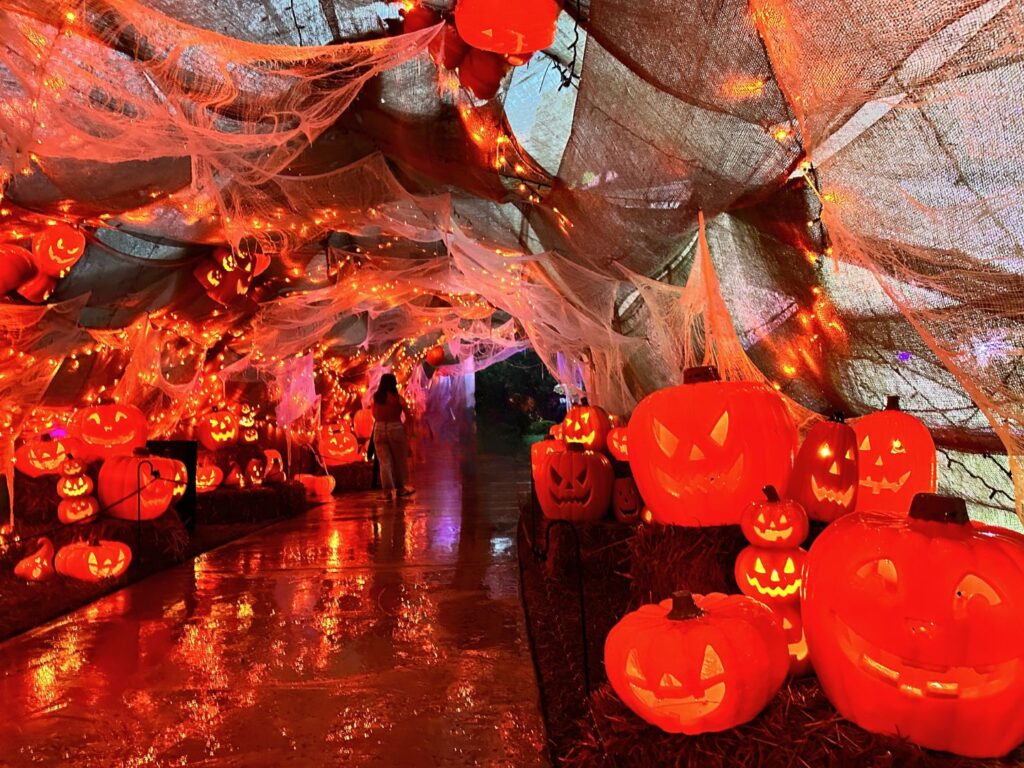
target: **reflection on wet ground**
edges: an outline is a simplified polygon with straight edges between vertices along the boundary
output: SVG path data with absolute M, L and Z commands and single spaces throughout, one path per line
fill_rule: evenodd
M 386 504 L 374 494 L 349 495 L 128 588 L 34 632 L 0 645 L 0 765 L 146 766 L 151 765 L 535 766 L 545 764 L 536 684 L 522 621 L 514 546 L 518 494 L 528 487 L 528 469 L 505 458 L 484 456 L 462 463 L 450 457 L 418 472 L 419 493 L 408 504 Z

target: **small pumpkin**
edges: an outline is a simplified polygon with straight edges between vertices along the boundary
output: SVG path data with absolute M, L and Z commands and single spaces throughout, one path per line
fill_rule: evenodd
M 571 407 L 562 423 L 562 438 L 567 444 L 578 443 L 591 450 L 601 452 L 607 449 L 608 436 L 611 426 L 607 412 L 600 407 L 584 404 Z
M 258 459 L 253 458 L 246 464 L 245 474 L 248 486 L 253 487 L 261 486 L 263 484 L 264 470 L 264 463 Z
M 75 475 L 64 475 L 58 480 L 56 488 L 58 496 L 63 499 L 73 499 L 86 497 L 91 495 L 94 490 L 94 484 L 92 480 L 88 475 L 82 474 Z
M 644 606 L 624 616 L 610 631 L 605 641 L 604 658 L 610 684 L 623 702 L 643 719 L 667 732 L 693 734 L 726 730 L 748 721 L 757 715 L 780 688 L 790 667 L 785 634 L 777 617 L 768 607 L 749 597 L 716 593 L 705 595 L 676 592 L 670 600 Z
M 330 501 L 335 487 L 335 478 L 330 475 L 322 475 L 300 474 L 295 476 L 295 480 L 299 482 L 305 489 L 307 501 L 318 503 Z
M 32 252 L 34 262 L 40 273 L 55 278 L 63 278 L 85 253 L 86 239 L 81 230 L 64 223 L 58 223 L 39 231 L 32 237 Z
M 54 564 L 57 572 L 65 576 L 87 582 L 97 582 L 118 577 L 125 573 L 131 562 L 132 552 L 127 544 L 117 541 L 97 539 L 89 542 L 77 542 L 64 546 L 57 552 Z
M 58 283 L 58 279 L 41 272 L 37 272 L 34 276 L 20 285 L 15 291 L 28 302 L 37 304 L 48 301 L 56 289 Z
M 98 481 L 98 497 L 107 514 L 118 519 L 133 520 L 152 520 L 163 514 L 170 506 L 173 499 L 175 466 L 174 460 L 150 455 L 140 450 L 131 456 L 116 456 L 105 461 L 100 469 Z
M 836 413 L 827 421 L 819 422 L 809 430 L 796 457 L 786 496 L 800 503 L 811 518 L 825 522 L 830 522 L 853 511 L 856 505 L 858 488 L 858 454 L 857 437 L 853 429 L 845 423 L 843 415 Z
M 632 524 L 638 522 L 643 507 L 643 503 L 635 483 L 632 477 L 622 477 L 614 479 L 613 488 L 612 507 L 615 518 L 619 523 Z
M 196 479 L 197 493 L 206 493 L 216 489 L 224 480 L 224 472 L 215 464 L 210 463 L 208 464 L 203 464 L 197 467 Z
M 797 603 L 802 584 L 804 563 L 807 552 L 801 548 L 785 549 L 771 549 L 752 546 L 748 546 L 738 554 L 735 566 L 735 578 L 741 592 L 772 606 Z
M 611 456 L 618 461 L 629 461 L 628 440 L 628 428 L 620 426 L 613 428 L 608 432 L 607 443 L 607 448 Z
M 461 61 L 458 70 L 460 83 L 471 92 L 478 100 L 489 100 L 496 95 L 506 75 L 511 70 L 511 65 L 504 56 L 470 47 Z
M 95 496 L 91 495 L 79 498 L 68 498 L 62 499 L 58 506 L 58 518 L 61 523 L 68 525 L 89 522 L 97 516 L 100 510 L 99 503 Z
M 20 578 L 33 582 L 42 582 L 50 579 L 56 574 L 53 566 L 54 548 L 52 541 L 46 537 L 40 537 L 36 543 L 36 550 L 21 560 L 15 565 L 14 574 Z
M 740 521 L 741 529 L 746 539 L 752 544 L 759 547 L 782 549 L 798 547 L 805 539 L 809 530 L 808 516 L 801 505 L 795 501 L 781 499 L 773 485 L 767 485 L 763 490 L 766 500 L 753 502 L 744 510 Z
M 575 521 L 598 521 L 609 511 L 614 475 L 610 461 L 603 455 L 586 449 L 578 442 L 566 446 L 565 451 L 551 453 L 543 459 L 537 490 L 539 503 L 545 516 L 551 519 L 561 519 Z
M 438 345 L 428 349 L 425 354 L 425 359 L 428 364 L 434 367 L 439 367 L 444 364 L 446 357 L 446 349 L 442 346 Z

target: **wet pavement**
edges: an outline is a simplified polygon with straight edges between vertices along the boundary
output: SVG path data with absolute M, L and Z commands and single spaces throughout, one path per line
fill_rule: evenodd
M 31 633 L 0 644 L 0 766 L 54 765 L 89 766 L 545 766 L 537 689 L 519 601 L 515 538 L 518 495 L 529 487 L 528 466 L 497 455 L 466 461 L 434 456 L 432 468 L 418 467 L 417 494 L 411 502 L 386 504 L 375 494 L 351 494 L 132 586 Z

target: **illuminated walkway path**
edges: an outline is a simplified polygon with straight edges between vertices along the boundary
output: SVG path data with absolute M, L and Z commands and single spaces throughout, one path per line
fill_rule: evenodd
M 480 457 L 474 463 L 437 459 L 433 471 L 417 473 L 419 492 L 411 503 L 386 505 L 373 494 L 349 495 L 123 590 L 35 632 L 0 645 L 0 766 L 42 765 L 95 766 L 187 765 L 218 766 L 540 766 L 543 737 L 535 681 L 518 598 L 518 571 L 514 551 L 517 496 L 529 483 L 525 467 L 500 457 Z

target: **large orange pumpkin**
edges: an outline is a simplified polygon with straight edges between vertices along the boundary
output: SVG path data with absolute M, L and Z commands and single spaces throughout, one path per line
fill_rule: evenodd
M 885 409 L 850 421 L 856 435 L 859 453 L 859 479 L 860 491 L 858 508 L 867 511 L 888 511 L 906 514 L 916 493 L 930 493 L 936 491 L 936 470 L 937 460 L 934 442 L 927 427 L 916 418 L 900 410 L 898 396 L 889 395 Z
M 56 574 L 53 566 L 54 548 L 51 540 L 46 537 L 40 537 L 36 543 L 36 550 L 21 560 L 15 565 L 14 574 L 20 578 L 33 582 L 40 582 L 48 580 Z
M 583 448 L 581 444 L 569 444 L 564 451 L 556 451 L 544 457 L 536 489 L 541 510 L 549 519 L 562 519 L 578 522 L 601 520 L 610 508 L 614 474 L 609 459 L 603 455 Z
M 107 458 L 112 456 L 129 455 L 137 448 L 145 446 L 147 435 L 147 424 L 144 414 L 135 406 L 114 403 L 87 407 L 80 409 L 73 418 L 70 427 L 71 434 L 82 442 L 83 458 Z
M 639 403 L 630 420 L 628 431 L 630 463 L 640 493 L 656 522 L 692 526 L 737 524 L 746 505 L 760 498 L 763 486 L 786 487 L 797 442 L 797 432 L 780 396 L 768 386 L 751 382 L 721 382 L 715 368 L 697 368 L 684 371 L 684 384 L 654 392 Z
M 140 452 L 131 456 L 118 456 L 106 460 L 100 469 L 98 481 L 98 497 L 106 513 L 115 518 L 130 520 L 152 520 L 163 514 L 169 507 L 172 501 L 175 487 L 174 477 L 176 468 L 174 460 L 150 455 Z
M 31 477 L 39 477 L 44 475 L 58 473 L 69 455 L 78 455 L 83 447 L 77 439 L 69 437 L 54 438 L 46 433 L 40 437 L 26 442 L 15 451 L 15 466 L 21 472 Z
M 234 445 L 238 438 L 238 424 L 233 412 L 215 407 L 198 417 L 196 433 L 200 443 L 205 449 L 213 451 Z
M 117 577 L 123 574 L 129 567 L 132 555 L 130 547 L 120 541 L 96 540 L 89 542 L 78 542 L 66 545 L 57 552 L 54 563 L 57 572 L 65 576 L 88 582 L 96 582 Z
M 40 273 L 55 278 L 64 277 L 85 253 L 86 239 L 81 230 L 64 223 L 58 223 L 37 232 L 32 239 L 32 251 L 35 264 Z
M 516 54 L 533 52 L 549 47 L 553 41 L 560 9 L 558 0 L 518 0 L 512 3 L 502 0 L 459 0 L 455 9 L 455 22 L 459 35 L 466 43 L 475 48 L 500 54 Z
M 701 596 L 679 591 L 669 600 L 643 606 L 627 615 L 608 632 L 603 657 L 611 686 L 626 705 L 645 720 L 667 732 L 693 734 L 726 730 L 753 719 L 780 688 L 789 668 L 788 644 L 779 620 L 768 607 L 749 597 L 716 593 Z
M 798 502 L 812 519 L 828 522 L 853 511 L 856 505 L 858 486 L 858 458 L 857 437 L 853 429 L 845 423 L 841 414 L 834 414 L 829 421 L 821 421 L 809 430 L 796 457 L 787 492 L 788 497 Z
M 970 523 L 963 500 L 931 494 L 918 494 L 907 515 L 857 511 L 830 524 L 812 545 L 807 559 L 802 612 L 813 665 L 826 694 L 842 715 L 869 731 L 899 735 L 922 746 L 972 757 L 1000 757 L 1024 741 L 1024 620 L 1024 537 L 1007 530 Z

